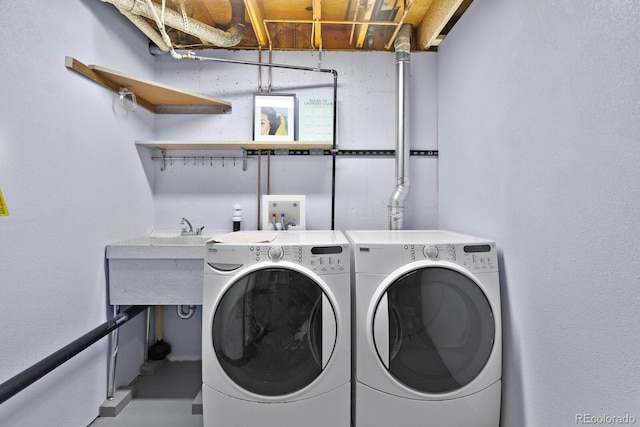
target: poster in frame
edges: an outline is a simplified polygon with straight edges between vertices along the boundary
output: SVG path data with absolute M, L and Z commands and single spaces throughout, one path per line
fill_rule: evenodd
M 295 94 L 254 94 L 254 127 L 253 129 L 254 141 L 295 141 Z

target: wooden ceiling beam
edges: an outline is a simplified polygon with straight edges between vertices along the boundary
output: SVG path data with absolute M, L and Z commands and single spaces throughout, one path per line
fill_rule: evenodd
M 322 26 L 320 22 L 322 18 L 322 11 L 321 0 L 313 0 L 312 6 L 313 14 L 312 18 L 314 22 L 313 27 L 314 38 L 313 42 L 315 48 L 322 48 Z
M 187 16 L 197 20 L 213 27 L 216 25 L 216 18 L 220 19 L 220 12 L 216 11 L 215 18 L 214 16 L 209 8 L 210 2 L 189 2 L 188 4 L 183 0 L 174 0 L 173 2 L 178 12 L 182 13 L 180 5 L 184 5 Z M 229 22 L 228 18 L 224 23 Z M 227 15 L 230 15 L 230 9 Z
M 359 14 L 359 11 L 356 11 L 356 21 L 370 21 L 372 17 L 375 5 L 375 0 L 371 0 L 362 2 L 366 4 L 361 7 L 365 9 L 364 10 L 363 14 Z M 360 25 L 357 31 L 356 40 L 356 48 L 360 49 L 364 46 L 369 26 L 367 25 Z
M 264 10 L 261 0 L 244 0 L 246 10 L 251 22 L 257 40 L 260 47 L 269 47 L 269 39 L 265 23 L 266 16 Z
M 443 29 L 463 2 L 465 0 L 434 0 L 426 13 L 424 18 L 418 26 L 416 47 L 420 50 L 426 50 L 433 46 L 439 45 L 437 39 Z

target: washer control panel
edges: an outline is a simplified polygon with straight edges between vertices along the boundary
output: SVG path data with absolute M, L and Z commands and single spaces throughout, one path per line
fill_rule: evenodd
M 455 262 L 457 261 L 456 253 L 456 249 L 455 245 L 445 244 L 430 245 L 410 244 L 404 244 L 403 249 L 406 257 L 410 258 L 412 261 L 425 259 L 436 260 L 443 260 Z
M 490 271 L 496 271 L 498 267 L 496 248 L 494 244 L 407 244 L 403 245 L 404 260 L 411 261 L 422 260 L 443 261 L 447 261 L 455 263 L 475 272 Z
M 206 262 L 211 268 L 224 271 L 228 271 L 261 262 L 272 261 L 274 266 L 283 261 L 294 263 L 307 268 L 318 274 L 331 274 L 348 272 L 350 268 L 350 250 L 348 245 L 337 245 L 317 246 L 295 245 L 259 244 L 245 245 L 221 245 L 207 245 Z

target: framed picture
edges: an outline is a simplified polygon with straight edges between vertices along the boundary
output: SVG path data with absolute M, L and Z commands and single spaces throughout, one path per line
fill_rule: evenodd
M 298 97 L 297 101 L 298 105 L 298 141 L 333 141 L 334 109 L 334 99 L 321 97 Z
M 295 141 L 295 94 L 254 94 L 254 141 Z

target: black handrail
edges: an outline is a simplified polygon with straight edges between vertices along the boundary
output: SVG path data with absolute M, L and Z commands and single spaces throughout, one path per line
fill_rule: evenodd
M 82 336 L 49 356 L 18 374 L 0 385 L 0 404 L 12 397 L 27 387 L 62 364 L 87 348 L 140 313 L 148 308 L 148 306 L 132 306 L 123 312 L 118 314 L 101 325 Z

